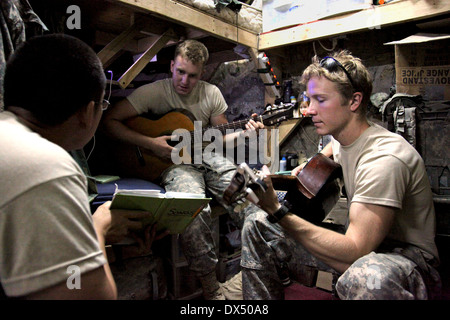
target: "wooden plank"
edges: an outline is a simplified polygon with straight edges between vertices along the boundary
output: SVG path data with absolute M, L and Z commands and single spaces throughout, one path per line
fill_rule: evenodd
M 424 19 L 450 13 L 450 1 L 428 1 L 400 0 L 400 1 L 379 6 L 349 14 L 305 24 L 281 30 L 264 33 L 259 36 L 259 49 L 260 51 L 282 46 L 345 34 L 366 30 L 377 29 L 391 25 Z
M 169 29 L 156 40 L 141 56 L 120 78 L 118 82 L 121 88 L 125 89 L 130 83 L 142 70 L 161 49 L 172 39 L 177 37 L 177 36 L 172 29 Z
M 102 49 L 97 55 L 102 63 L 103 64 L 103 68 L 107 68 L 118 54 L 125 46 L 128 42 L 136 36 L 140 32 L 140 28 L 139 24 L 135 23 L 128 28 L 115 38 Z
M 303 118 L 294 118 L 296 119 L 291 119 L 286 121 L 282 123 L 278 126 L 279 132 L 279 145 L 281 146 L 289 136 L 295 129 L 300 123 Z
M 163 18 L 185 26 L 194 27 L 214 36 L 253 48 L 257 48 L 257 34 L 248 31 L 214 17 L 182 3 L 171 0 L 109 0 L 112 2 L 122 4 L 133 8 L 133 10 L 157 15 Z
M 287 138 L 294 130 L 298 125 L 300 122 L 300 120 L 298 119 L 292 119 L 285 122 L 284 122 L 278 127 L 279 131 L 279 136 L 280 146 L 282 145 Z

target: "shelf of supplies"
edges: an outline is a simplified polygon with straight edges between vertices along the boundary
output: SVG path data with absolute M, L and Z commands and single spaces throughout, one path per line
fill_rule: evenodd
M 282 46 L 294 44 L 356 32 L 372 30 L 397 24 L 426 19 L 450 13 L 450 1 L 427 1 L 405 0 L 400 0 L 388 4 L 377 6 L 352 13 L 329 18 L 287 28 L 263 33 L 259 35 L 258 50 L 266 50 Z

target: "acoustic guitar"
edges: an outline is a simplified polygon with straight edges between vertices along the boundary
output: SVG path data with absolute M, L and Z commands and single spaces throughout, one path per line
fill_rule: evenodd
M 288 201 L 292 206 L 290 212 L 295 214 L 315 224 L 320 224 L 335 205 L 339 199 L 341 191 L 340 180 L 342 177 L 342 169 L 340 165 L 321 153 L 317 153 L 304 167 L 297 176 L 269 174 L 275 191 L 285 191 L 284 199 Z M 241 175 L 235 174 L 224 193 L 224 200 L 229 203 L 241 198 L 236 192 L 242 192 L 249 187 L 255 191 L 256 195 L 261 194 L 261 190 L 265 188 L 265 184 L 260 186 L 254 186 L 258 179 L 254 178 L 247 179 Z M 245 187 L 243 183 L 251 183 Z
M 135 177 L 148 180 L 153 182 L 157 181 L 163 171 L 174 164 L 170 161 L 164 160 L 148 150 L 115 141 L 102 141 L 99 146 L 104 159 L 103 164 L 109 162 L 110 167 L 114 167 L 116 174 L 129 177 Z M 250 119 L 241 120 L 212 127 L 207 127 L 200 130 L 195 130 L 194 125 L 195 118 L 189 111 L 182 109 L 176 109 L 156 119 L 146 115 L 141 115 L 128 120 L 125 123 L 128 127 L 140 133 L 150 137 L 155 137 L 167 135 L 171 135 L 177 129 L 184 129 L 188 131 L 191 137 L 191 141 L 194 141 L 196 134 L 203 138 L 203 134 L 209 129 L 214 129 L 219 130 L 222 134 L 226 134 L 228 129 L 245 129 L 245 125 Z M 253 117 L 253 120 L 261 122 L 266 126 L 272 126 L 292 118 L 294 106 L 288 104 L 287 107 L 276 108 L 269 110 L 258 116 Z M 183 163 L 190 163 L 186 153 L 183 155 Z M 177 145 L 180 142 L 174 141 Z

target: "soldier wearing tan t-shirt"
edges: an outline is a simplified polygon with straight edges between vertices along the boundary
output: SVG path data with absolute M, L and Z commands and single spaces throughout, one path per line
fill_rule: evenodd
M 283 288 L 276 271 L 278 259 L 284 258 L 292 277 L 298 276 L 302 265 L 314 266 L 333 273 L 337 276 L 336 291 L 340 299 L 425 299 L 434 298 L 439 294 L 440 278 L 436 269 L 439 259 L 435 243 L 435 216 L 431 190 L 423 161 L 418 153 L 404 138 L 368 121 L 366 117 L 367 106 L 372 89 L 371 78 L 362 61 L 343 50 L 321 60 L 316 59 L 303 73 L 302 81 L 306 86 L 310 103 L 307 110 L 319 135 L 330 135 L 334 138 L 321 152 L 327 156 L 331 157 L 342 166 L 344 183 L 349 207 L 346 229 L 343 234 L 311 223 L 289 212 L 289 207 L 279 203 L 269 177 L 264 179 L 269 187 L 265 194 L 259 196 L 259 206 L 267 213 L 248 216 L 242 236 L 243 296 L 248 299 L 283 299 Z M 297 175 L 303 167 L 292 170 L 292 175 Z
M 202 43 L 194 40 L 186 40 L 176 48 L 174 59 L 171 63 L 171 78 L 158 81 L 140 87 L 125 99 L 118 103 L 106 113 L 102 123 L 103 131 L 110 137 L 150 151 L 164 161 L 172 161 L 172 153 L 175 148 L 168 144 L 171 139 L 170 135 L 155 137 L 149 137 L 127 127 L 123 122 L 142 113 L 148 113 L 160 116 L 176 109 L 184 109 L 189 111 L 194 117 L 196 121 L 201 121 L 201 127 L 216 126 L 228 123 L 225 113 L 228 107 L 221 93 L 217 87 L 201 80 L 208 57 L 208 51 Z M 187 192 L 205 194 L 206 188 L 221 204 L 223 191 L 229 184 L 236 167 L 233 163 L 221 155 L 213 153 L 207 156 L 203 155 L 201 163 L 173 165 L 164 171 L 161 176 L 161 184 L 168 191 Z M 181 237 L 183 251 L 188 260 L 190 269 L 200 278 L 206 299 L 220 299 L 224 298 L 215 274 L 216 266 L 218 260 L 215 253 L 214 237 L 211 230 L 211 210 L 208 205 L 197 217 L 186 230 Z M 246 131 L 250 132 L 263 127 L 261 123 L 250 120 L 246 126 Z M 233 144 L 240 132 L 225 135 L 222 140 L 227 146 L 230 140 Z
M 109 102 L 103 98 L 106 81 L 102 65 L 92 48 L 77 38 L 62 34 L 50 34 L 30 38 L 14 51 L 7 64 L 4 82 L 5 111 L 0 114 L 0 299 L 9 298 L 48 300 L 88 299 L 117 299 L 117 288 L 107 260 L 105 245 L 120 241 L 131 231 L 142 227 L 136 220 L 147 218 L 151 215 L 147 212 L 110 209 L 110 200 L 91 212 L 87 191 L 87 179 L 80 167 L 68 153 L 74 150 L 79 150 L 92 139 L 102 115 Z M 142 242 L 144 252 L 149 253 L 155 230 L 148 229 Z M 35 81 L 38 74 L 41 81 Z M 50 91 L 48 83 L 53 83 Z

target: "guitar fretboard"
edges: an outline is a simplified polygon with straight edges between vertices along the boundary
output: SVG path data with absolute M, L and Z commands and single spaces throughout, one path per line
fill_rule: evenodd
M 279 123 L 293 117 L 292 116 L 292 108 L 291 108 L 280 111 L 275 112 L 277 113 L 271 114 L 263 115 L 252 117 L 249 119 L 240 120 L 211 127 L 206 127 L 201 130 L 196 130 L 190 131 L 191 139 L 196 135 L 203 135 L 206 131 L 211 129 L 215 129 L 219 130 L 222 134 L 226 134 L 229 129 L 237 130 L 238 129 L 244 129 L 246 124 L 250 119 L 261 122 L 265 125 L 272 125 L 276 123 Z

